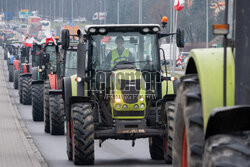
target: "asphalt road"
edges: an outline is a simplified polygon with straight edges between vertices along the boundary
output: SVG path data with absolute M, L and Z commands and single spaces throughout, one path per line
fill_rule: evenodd
M 163 161 L 159 161 L 151 160 L 149 152 L 148 143 L 148 139 L 141 139 L 136 140 L 134 148 L 131 141 L 115 140 L 107 140 L 103 143 L 100 149 L 98 141 L 95 141 L 95 166 L 123 166 L 127 165 L 132 166 L 168 166 Z M 66 149 L 66 136 L 52 136 L 44 132 L 44 122 L 33 122 L 31 113 L 32 109 L 30 105 L 26 106 L 19 103 L 18 91 L 13 88 L 13 83 L 8 82 L 7 85 L 9 89 L 10 95 L 13 97 L 22 118 L 27 128 L 31 134 L 36 145 L 40 151 L 45 160 L 50 167 L 63 167 L 74 166 L 73 162 L 67 160 Z M 7 66 L 5 74 L 7 78 L 8 76 Z

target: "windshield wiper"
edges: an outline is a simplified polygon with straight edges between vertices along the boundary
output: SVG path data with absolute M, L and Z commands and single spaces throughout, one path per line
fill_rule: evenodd
M 142 63 L 146 63 L 144 62 L 148 63 L 153 61 L 135 61 L 133 62 L 125 62 L 122 64 L 131 64 Z

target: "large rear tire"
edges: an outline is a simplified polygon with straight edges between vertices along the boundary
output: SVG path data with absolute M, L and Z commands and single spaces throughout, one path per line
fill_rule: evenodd
M 45 80 L 44 89 L 44 127 L 45 125 L 44 129 L 46 133 L 50 133 L 50 119 L 49 115 L 50 117 L 49 110 L 49 94 L 50 84 L 48 80 L 46 82 Z
M 32 80 L 31 76 L 23 76 L 22 79 L 23 77 L 22 82 L 22 101 L 24 105 L 31 105 L 31 101 L 32 93 L 31 95 Z
M 18 77 L 19 71 L 18 70 L 14 70 L 14 74 L 13 83 L 14 89 L 18 89 L 18 79 L 19 81 Z
M 250 157 L 249 159 L 250 151 L 250 133 L 249 131 L 247 132 L 241 132 L 228 134 L 224 134 L 212 136 L 206 140 L 205 149 L 203 159 L 203 167 L 218 167 L 216 166 L 225 167 L 245 167 L 250 165 Z
M 7 50 L 8 49 L 4 49 L 4 60 L 7 60 L 8 59 Z
M 72 136 L 71 131 L 72 127 L 71 129 L 72 125 L 71 127 L 72 123 L 70 121 L 66 121 L 67 128 L 66 132 L 67 138 L 66 136 L 67 151 L 68 160 L 72 161 L 73 159 L 73 155 L 72 140 Z
M 49 103 L 50 121 L 50 131 L 51 135 L 64 135 L 64 115 L 65 117 L 64 110 L 64 102 L 62 98 L 62 95 L 49 95 Z
M 187 75 L 181 78 L 181 82 L 179 86 L 176 98 L 176 109 L 174 113 L 174 124 L 173 153 L 172 151 L 173 157 L 173 166 L 179 167 L 182 166 L 186 166 L 193 167 L 202 166 L 202 158 L 204 143 L 203 121 L 202 108 L 200 88 L 198 76 L 193 74 L 191 75 Z
M 9 82 L 13 82 L 13 65 L 8 65 L 9 67 Z
M 33 121 L 42 121 L 44 120 L 43 101 L 43 93 L 44 85 L 42 84 L 33 84 L 32 87 L 32 113 Z
M 20 72 L 19 74 L 19 78 L 18 76 L 19 80 L 19 85 L 18 89 L 19 97 L 19 102 L 22 103 L 22 82 L 23 78 L 24 77 L 20 76 Z
M 72 138 L 73 156 L 73 160 L 75 165 L 93 165 L 94 163 L 94 130 L 93 111 L 90 105 L 82 103 L 78 103 L 74 105 L 73 104 L 72 111 Z

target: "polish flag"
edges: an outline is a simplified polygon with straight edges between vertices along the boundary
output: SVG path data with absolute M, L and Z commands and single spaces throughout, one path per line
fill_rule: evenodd
M 46 38 L 46 46 L 48 42 L 51 41 L 55 44 L 56 44 L 56 40 L 55 39 L 53 35 L 52 37 L 52 34 L 50 32 L 46 32 L 45 34 Z
M 183 0 L 175 0 L 174 5 L 174 9 L 178 11 L 182 10 L 184 7 L 184 5 L 185 1 Z
M 33 43 L 33 39 L 32 38 L 30 39 L 26 39 L 25 46 L 26 47 L 32 47 Z

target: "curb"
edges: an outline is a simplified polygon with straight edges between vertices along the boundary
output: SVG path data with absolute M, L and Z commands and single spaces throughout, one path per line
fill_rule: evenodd
M 1 68 L 2 71 L 4 76 L 5 85 L 7 90 L 8 96 L 8 98 L 12 105 L 11 105 L 13 109 L 12 111 L 14 111 L 15 121 L 17 127 L 20 128 L 20 132 L 19 133 L 24 145 L 28 155 L 29 156 L 31 160 L 33 165 L 36 166 L 44 167 L 48 167 L 47 163 L 46 162 L 35 144 L 33 140 L 32 136 L 25 125 L 17 108 L 17 106 L 15 102 L 13 97 L 10 96 L 9 87 L 8 89 L 7 83 L 8 81 L 5 75 L 6 63 L 3 58 L 2 53 L 0 59 L 2 65 Z M 27 140 L 27 142 L 24 141 Z

